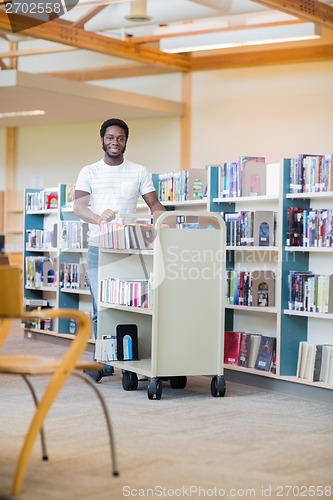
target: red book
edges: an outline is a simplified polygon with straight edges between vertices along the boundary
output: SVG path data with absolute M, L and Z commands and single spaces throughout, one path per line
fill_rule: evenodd
M 241 332 L 229 331 L 225 331 L 224 338 L 224 363 L 231 365 L 237 365 L 238 363 L 239 352 L 240 344 Z

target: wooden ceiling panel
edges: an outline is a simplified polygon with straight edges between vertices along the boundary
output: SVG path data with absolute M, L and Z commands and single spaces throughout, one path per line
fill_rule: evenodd
M 91 81 L 154 75 L 177 72 L 201 71 L 222 68 L 245 67 L 249 66 L 290 63 L 332 59 L 333 35 L 333 7 L 317 0 L 253 0 L 257 3 L 262 4 L 270 9 L 279 10 L 298 17 L 303 20 L 315 22 L 325 27 L 332 36 L 322 36 L 320 44 L 316 41 L 310 42 L 302 47 L 298 43 L 279 46 L 258 46 L 249 52 L 249 48 L 229 49 L 222 51 L 212 51 L 190 54 L 168 54 L 150 45 L 143 43 L 136 43 L 136 37 L 125 41 L 86 31 L 82 28 L 86 21 L 105 8 L 104 4 L 98 5 L 81 16 L 74 22 L 65 21 L 61 19 L 55 19 L 50 22 L 36 26 L 30 26 L 28 18 L 24 16 L 16 16 L 16 26 L 25 35 L 35 38 L 54 42 L 54 48 L 30 50 L 30 55 L 39 54 L 60 50 L 82 49 L 128 60 L 128 64 L 111 65 L 107 67 L 57 71 L 47 74 L 65 79 L 80 81 Z M 0 68 L 5 71 L 10 67 L 2 60 L 7 57 L 11 60 L 29 54 L 29 51 L 11 49 L 8 54 L 0 53 Z M 0 9 L 0 30 L 11 32 L 11 28 L 6 13 Z
M 140 62 L 149 63 L 170 67 L 182 72 L 190 71 L 191 67 L 190 56 L 182 54 L 168 54 L 152 47 L 139 46 L 128 41 L 123 41 L 91 32 L 87 32 L 80 28 L 73 27 L 59 19 L 55 19 L 50 22 L 33 27 L 34 21 L 24 16 L 15 15 L 15 20 L 16 32 L 24 32 L 27 36 L 55 42 L 108 55 Z M 0 30 L 11 32 L 12 30 L 8 17 L 5 12 L 0 11 Z
M 330 28 L 333 28 L 333 7 L 317 0 L 253 0 L 256 2 L 272 9 L 276 9 L 289 14 L 294 15 L 302 19 L 323 25 Z
M 275 50 L 269 49 L 239 53 L 229 53 L 199 57 L 194 58 L 192 63 L 193 71 L 203 71 L 219 69 L 227 69 L 244 67 L 261 66 L 280 64 L 308 62 L 331 60 L 333 59 L 333 44 L 294 48 L 292 47 Z

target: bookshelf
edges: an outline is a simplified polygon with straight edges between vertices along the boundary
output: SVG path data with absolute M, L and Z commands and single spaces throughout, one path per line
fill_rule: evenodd
M 59 194 L 60 198 L 58 228 L 59 268 L 59 296 L 58 303 L 60 308 L 70 308 L 84 310 L 87 314 L 91 314 L 91 301 L 90 294 L 86 277 L 86 260 L 88 249 L 87 234 L 88 228 L 88 224 L 81 221 L 74 213 L 73 207 L 74 191 L 74 186 L 70 184 L 61 184 L 59 187 Z M 58 333 L 63 334 L 74 333 L 75 330 L 70 320 L 60 319 L 59 324 Z
M 207 173 L 206 169 L 191 169 L 189 170 L 182 170 L 178 172 L 173 172 L 157 174 L 152 174 L 152 179 L 159 201 L 165 206 L 166 210 L 179 210 L 184 209 L 188 211 L 207 211 L 207 198 L 206 194 L 207 184 Z
M 47 191 L 39 189 L 25 189 L 24 194 L 25 205 L 24 210 L 24 248 L 23 252 L 24 274 L 23 284 L 24 288 L 24 296 L 26 305 L 30 307 L 56 307 L 58 303 L 57 275 L 58 277 L 57 260 L 58 249 L 57 249 L 56 230 L 58 215 L 58 202 L 54 203 L 52 208 L 48 208 L 47 198 L 48 194 L 52 192 L 55 198 L 58 194 L 58 188 L 52 188 Z M 58 323 L 45 321 L 44 324 L 37 324 L 33 323 L 27 325 L 29 330 L 46 331 L 50 334 L 56 334 L 58 329 Z
M 70 184 L 60 184 L 56 187 L 41 189 L 25 189 L 24 230 L 25 239 L 24 250 L 24 295 L 26 304 L 30 307 L 47 306 L 61 308 L 78 308 L 91 314 L 91 299 L 85 279 L 85 262 L 87 251 L 87 243 L 80 230 L 84 224 L 74 215 L 70 191 Z M 67 338 L 72 338 L 75 333 L 75 324 L 70 320 L 60 319 L 52 325 L 28 325 L 28 330 L 52 336 Z M 46 273 L 51 274 L 51 278 L 47 280 Z
M 205 169 L 192 169 L 175 172 L 158 174 L 152 173 L 152 180 L 159 200 L 164 207 L 169 211 L 185 209 L 187 211 L 197 211 L 199 210 L 203 212 L 207 211 L 207 198 L 206 194 L 207 178 L 207 173 Z M 139 198 L 137 206 L 137 213 L 145 215 L 150 213 L 148 207 L 142 198 Z M 196 187 L 194 189 L 194 183 L 196 183 Z
M 306 240 L 300 242 L 301 246 L 287 246 L 287 235 L 290 239 L 291 227 L 288 218 L 288 211 L 295 209 L 312 209 L 319 212 L 324 209 L 333 209 L 333 192 L 329 190 L 321 192 L 306 192 L 290 193 L 293 159 L 286 158 L 282 160 L 283 168 L 282 182 L 283 186 L 282 214 L 282 232 L 284 236 L 282 252 L 283 258 L 282 281 L 283 295 L 282 293 L 281 330 L 281 360 L 280 378 L 296 383 L 329 389 L 333 390 L 333 384 L 301 378 L 297 376 L 299 344 L 304 341 L 315 344 L 333 344 L 332 333 L 332 326 L 333 312 L 303 310 L 303 306 L 299 306 L 299 310 L 290 310 L 290 291 L 288 278 L 291 271 L 302 273 L 311 271 L 314 275 L 333 275 L 333 261 L 332 256 L 333 246 L 302 246 L 312 244 Z M 307 216 L 303 214 L 302 222 L 304 226 Z M 333 292 L 330 285 L 329 294 Z M 303 233 L 305 239 L 307 233 Z
M 265 247 L 251 246 L 227 245 L 227 268 L 251 270 L 263 268 L 272 269 L 276 273 L 275 288 L 275 303 L 273 307 L 260 307 L 226 304 L 225 325 L 226 331 L 246 331 L 276 336 L 276 373 L 262 372 L 255 369 L 226 364 L 224 368 L 236 372 L 249 373 L 302 385 L 333 390 L 333 384 L 320 381 L 314 381 L 297 376 L 299 349 L 301 341 L 316 344 L 333 344 L 331 331 L 332 327 L 333 310 L 326 311 L 300 310 L 290 310 L 288 304 L 290 300 L 289 281 L 290 272 L 302 273 L 310 271 L 316 275 L 333 275 L 333 246 L 287 246 L 287 238 L 290 238 L 290 225 L 288 225 L 288 210 L 292 208 L 314 210 L 333 209 L 333 192 L 330 190 L 322 192 L 305 192 L 290 193 L 291 166 L 293 159 L 282 159 L 278 175 L 274 164 L 275 184 L 279 186 L 279 192 L 273 192 L 269 188 L 266 195 L 254 196 L 220 197 L 220 179 L 217 166 L 209 166 L 208 177 L 208 206 L 210 211 L 231 212 L 246 210 L 274 210 L 277 215 L 276 240 L 275 245 Z M 333 290 L 330 289 L 330 302 Z
M 262 376 L 269 378 L 278 378 L 280 368 L 280 337 L 281 283 L 279 278 L 282 266 L 282 253 L 279 217 L 281 201 L 279 183 L 271 183 L 271 177 L 279 174 L 279 165 L 262 163 L 262 168 L 267 169 L 263 178 L 267 183 L 261 194 L 241 196 L 240 187 L 237 196 L 229 196 L 228 190 L 221 196 L 222 187 L 221 183 L 226 187 L 225 179 L 221 181 L 221 165 L 212 165 L 208 167 L 208 211 L 223 213 L 227 223 L 226 267 L 228 276 L 225 318 L 225 332 L 244 332 L 249 335 L 256 334 L 273 338 L 276 346 L 276 362 L 267 370 L 258 369 L 253 366 L 240 366 L 236 358 L 231 364 L 225 361 L 224 369 Z M 259 214 L 270 214 L 271 218 L 269 241 L 264 242 L 256 238 L 254 229 L 259 223 Z M 270 300 L 264 307 L 262 300 L 257 306 L 257 296 L 252 295 L 255 289 L 254 284 L 256 274 L 262 282 L 270 280 L 269 293 Z M 237 191 L 234 184 L 229 180 L 230 191 Z M 242 236 L 235 234 L 234 227 L 239 231 L 242 226 Z M 245 296 L 241 298 L 236 289 L 243 291 Z M 237 212 L 241 214 L 241 222 L 237 222 Z M 244 230 L 244 220 L 246 221 Z
M 148 307 L 137 307 L 122 305 L 105 300 L 104 292 L 99 301 L 97 340 L 114 336 L 118 325 L 136 325 L 138 329 L 138 343 L 139 359 L 129 361 L 107 360 L 103 357 L 103 362 L 124 370 L 122 383 L 125 390 L 135 390 L 138 385 L 137 374 L 150 377 L 147 393 L 149 399 L 160 399 L 162 394 L 162 379 L 170 380 L 171 388 L 184 388 L 186 384 L 186 377 L 190 375 L 214 375 L 211 382 L 211 391 L 213 396 L 223 396 L 225 392 L 225 384 L 223 374 L 223 337 L 225 278 L 224 273 L 224 222 L 218 214 L 211 214 L 210 219 L 214 219 L 218 230 L 210 230 L 202 228 L 193 230 L 175 228 L 177 217 L 184 215 L 183 210 L 162 213 L 155 223 L 154 250 L 120 250 L 106 248 L 100 245 L 100 260 L 99 279 L 100 285 L 111 280 L 150 280 Z M 202 212 L 190 212 L 191 216 L 201 218 Z M 167 223 L 169 227 L 163 227 L 163 223 Z M 207 302 L 207 296 L 213 298 Z

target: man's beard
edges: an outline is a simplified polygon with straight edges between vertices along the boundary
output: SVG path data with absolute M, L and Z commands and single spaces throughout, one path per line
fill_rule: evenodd
M 126 146 L 122 148 L 119 152 L 120 153 L 115 154 L 111 154 L 109 153 L 105 144 L 103 144 L 103 149 L 107 156 L 111 159 L 117 159 L 121 157 L 124 153 L 126 149 Z

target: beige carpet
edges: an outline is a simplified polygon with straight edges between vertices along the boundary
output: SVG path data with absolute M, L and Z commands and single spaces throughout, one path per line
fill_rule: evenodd
M 298 498 L 302 496 L 317 498 L 333 498 L 333 405 L 301 399 L 229 382 L 225 398 L 213 398 L 210 393 L 210 379 L 206 377 L 189 377 L 185 390 L 172 390 L 167 382 L 163 382 L 163 399 L 149 401 L 147 397 L 147 382 L 139 382 L 138 391 L 127 392 L 122 389 L 120 372 L 98 384 L 110 408 L 115 435 L 120 474 L 118 478 L 111 477 L 110 459 L 104 419 L 93 391 L 79 379 L 71 378 L 60 395 L 46 420 L 46 432 L 49 456 L 49 462 L 41 462 L 39 439 L 35 444 L 27 470 L 20 499 L 38 500 L 59 499 L 72 500 L 142 498 L 231 498 Z M 2 376 L 0 380 L 0 500 L 10 498 L 11 483 L 19 450 L 33 411 L 31 396 L 23 380 L 18 377 Z M 63 352 L 64 348 L 43 342 L 24 339 L 21 331 L 17 327 L 3 348 L 3 353 L 10 350 L 54 354 Z M 35 386 L 40 390 L 45 384 L 46 378 L 35 378 Z M 308 486 L 327 487 L 320 496 L 321 489 L 308 490 Z

